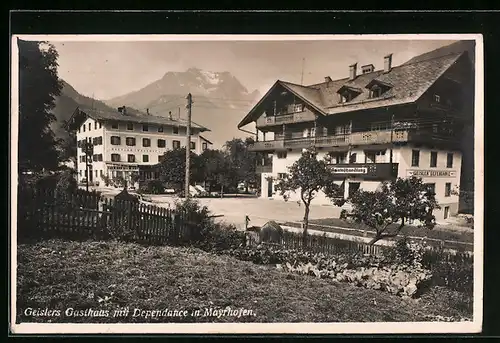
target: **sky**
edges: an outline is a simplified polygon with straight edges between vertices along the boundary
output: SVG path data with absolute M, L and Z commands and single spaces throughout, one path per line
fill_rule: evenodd
M 383 56 L 392 53 L 394 66 L 404 63 L 412 57 L 455 42 L 450 40 L 332 40 L 326 41 L 309 41 L 142 41 L 99 42 L 95 41 L 52 41 L 59 54 L 59 76 L 70 84 L 81 94 L 105 100 L 137 90 L 161 78 L 167 71 L 184 71 L 192 67 L 215 72 L 229 71 L 251 92 L 256 89 L 263 95 L 277 79 L 295 83 L 311 84 L 323 82 L 326 76 L 336 79 L 348 77 L 350 64 L 358 63 L 358 67 L 368 64 L 373 64 L 376 70 L 383 68 Z

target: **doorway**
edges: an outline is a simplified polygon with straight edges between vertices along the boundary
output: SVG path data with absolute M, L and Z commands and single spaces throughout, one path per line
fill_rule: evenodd
M 267 179 L 267 191 L 268 195 L 266 196 L 271 197 L 272 197 L 273 191 L 273 182 L 270 178 L 268 181 Z
M 359 190 L 360 186 L 360 182 L 349 182 L 348 195 L 348 197 L 351 197 L 355 192 Z
M 449 216 L 449 206 L 445 206 L 444 209 L 444 219 L 447 219 Z

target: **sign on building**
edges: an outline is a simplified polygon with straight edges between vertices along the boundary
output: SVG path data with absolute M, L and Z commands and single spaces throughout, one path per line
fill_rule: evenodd
M 457 176 L 455 171 L 447 170 L 407 170 L 407 176 L 409 177 L 413 176 L 420 177 L 453 177 Z

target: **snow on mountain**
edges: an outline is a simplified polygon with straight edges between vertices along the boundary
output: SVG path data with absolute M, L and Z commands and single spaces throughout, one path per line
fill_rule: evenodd
M 206 134 L 207 138 L 214 142 L 214 146 L 222 146 L 226 141 L 236 137 L 249 136 L 237 129 L 237 124 L 260 98 L 260 93 L 256 90 L 251 92 L 234 76 L 229 72 L 208 71 L 197 68 L 190 68 L 183 72 L 170 71 L 165 73 L 163 77 L 136 91 L 111 99 L 103 102 L 113 107 L 126 105 L 144 111 L 147 107 L 152 114 L 168 116 L 169 112 L 185 116 L 186 95 L 190 92 L 193 96 L 193 120 L 199 124 L 207 127 L 212 131 Z

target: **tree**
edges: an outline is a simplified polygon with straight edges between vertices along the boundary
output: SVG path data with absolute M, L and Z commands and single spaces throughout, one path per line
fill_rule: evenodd
M 29 170 L 38 172 L 44 169 L 51 170 L 57 169 L 59 161 L 59 155 L 56 147 L 57 143 L 53 132 L 50 128 L 50 124 L 57 120 L 51 111 L 55 106 L 55 96 L 59 96 L 62 87 L 57 74 L 57 63 L 58 53 L 52 45 L 39 41 L 28 41 L 18 40 L 19 56 L 19 156 L 19 165 L 22 170 Z
M 366 225 L 374 229 L 375 233 L 375 237 L 368 243 L 372 245 L 379 240 L 385 238 L 396 237 L 407 224 L 411 221 L 418 221 L 420 226 L 431 230 L 435 224 L 435 218 L 432 212 L 440 207 L 435 199 L 435 194 L 417 177 L 412 177 L 407 179 L 399 178 L 396 180 L 382 183 L 380 189 L 376 191 L 367 191 L 359 190 L 350 197 L 346 201 L 352 204 L 352 211 L 346 216 L 351 218 L 356 222 Z M 335 198 L 328 192 L 324 193 L 330 198 Z
M 228 157 L 225 153 L 219 150 L 214 150 L 210 149 L 204 151 L 200 156 L 202 168 L 202 178 L 208 185 L 208 191 L 211 192 L 218 185 L 221 189 L 221 194 L 223 194 L 223 187 L 230 187 L 233 182 L 234 184 L 235 174 L 236 170 L 232 167 Z
M 184 190 L 185 180 L 186 152 L 185 148 L 177 148 L 179 149 L 169 150 L 163 155 L 163 159 L 160 165 L 160 177 L 163 181 L 168 183 L 178 191 Z M 190 160 L 190 183 L 198 182 L 202 180 L 202 167 L 200 157 L 191 151 Z
M 258 177 L 256 173 L 257 153 L 248 150 L 248 147 L 254 143 L 254 138 L 248 137 L 244 140 L 239 138 L 235 138 L 225 143 L 224 148 L 228 155 L 229 160 L 231 164 L 236 171 L 236 178 L 235 183 L 244 182 L 248 192 L 248 185 L 257 183 Z
M 299 192 L 301 201 L 304 205 L 303 229 L 304 241 L 307 235 L 310 207 L 312 201 L 319 191 L 324 189 L 328 186 L 333 184 L 332 175 L 328 170 L 325 160 L 318 160 L 316 151 L 311 150 L 307 150 L 302 153 L 300 158 L 289 168 L 289 172 L 283 178 L 279 179 L 276 188 L 287 201 L 289 197 L 289 192 Z

